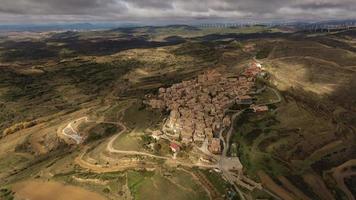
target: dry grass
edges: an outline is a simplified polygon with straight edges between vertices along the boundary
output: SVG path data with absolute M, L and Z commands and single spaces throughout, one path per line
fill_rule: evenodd
M 292 88 L 301 89 L 308 92 L 312 92 L 319 95 L 330 95 L 334 93 L 337 89 L 344 88 L 351 81 L 354 76 L 352 72 L 346 70 L 324 60 L 317 59 L 310 57 L 290 57 L 286 58 L 281 58 L 272 60 L 268 62 L 267 72 L 271 73 L 273 82 L 279 89 L 284 90 L 288 90 Z
M 15 197 L 23 199 L 27 199 L 46 200 L 50 199 L 55 200 L 65 200 L 69 199 L 76 200 L 104 200 L 107 199 L 98 194 L 93 192 L 88 191 L 78 187 L 64 185 L 60 183 L 54 182 L 32 181 L 25 181 L 27 182 L 16 183 L 12 188 L 13 191 L 16 192 Z
M 276 194 L 283 199 L 288 200 L 293 200 L 297 199 L 294 195 L 290 193 L 282 187 L 276 184 L 267 174 L 262 171 L 259 171 L 258 174 L 264 187 L 265 187 L 270 190 L 274 193 Z
M 303 174 L 304 181 L 309 185 L 310 185 L 315 194 L 316 194 L 322 199 L 329 200 L 333 200 L 334 198 L 332 194 L 330 192 L 325 185 L 324 181 L 317 175 L 313 174 L 305 174 L 304 176 Z

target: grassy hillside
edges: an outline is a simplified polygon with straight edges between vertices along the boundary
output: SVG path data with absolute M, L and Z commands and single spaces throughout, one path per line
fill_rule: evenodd
M 280 186 L 279 190 L 292 191 L 291 186 L 282 177 L 286 178 L 312 199 L 326 199 L 333 195 L 338 199 L 342 199 L 345 195 L 330 179 L 330 171 L 348 160 L 355 159 L 356 151 L 355 141 L 356 103 L 355 83 L 356 73 L 354 66 L 356 55 L 352 46 L 353 37 L 345 33 L 311 37 L 293 37 L 276 40 L 264 41 L 256 41 L 258 50 L 257 56 L 263 61 L 266 69 L 269 73 L 269 83 L 283 92 L 286 100 L 273 111 L 268 114 L 255 117 L 246 116 L 237 124 L 238 136 L 234 139 L 240 144 L 239 149 L 242 162 L 249 166 L 246 171 L 253 177 L 259 171 L 264 171 Z M 325 186 L 316 186 L 324 181 Z M 266 183 L 266 176 L 258 176 L 262 178 Z M 320 194 L 320 189 L 326 195 Z

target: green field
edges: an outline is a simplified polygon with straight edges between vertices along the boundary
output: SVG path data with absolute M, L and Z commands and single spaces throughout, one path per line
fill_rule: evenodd
M 132 171 L 128 173 L 129 187 L 134 196 L 138 200 L 144 199 L 151 200 L 161 199 L 174 200 L 203 200 L 208 199 L 207 195 L 201 187 L 197 185 L 190 175 L 183 172 L 176 172 L 172 173 L 172 177 L 165 177 L 157 172 L 136 172 Z
M 107 137 L 119 132 L 119 128 L 114 124 L 108 124 L 100 123 L 102 124 L 98 124 L 92 128 L 88 131 L 88 136 L 86 140 L 88 142 L 94 141 L 99 139 Z
M 135 103 L 131 105 L 128 109 L 125 110 L 124 115 L 122 120 L 129 128 L 133 128 L 138 131 L 142 131 L 148 128 L 153 128 L 157 125 L 162 122 L 163 116 L 161 112 L 157 110 L 152 110 L 145 106 L 143 103 L 139 102 L 135 102 Z
M 114 145 L 115 149 L 127 151 L 138 151 L 143 150 L 143 142 L 141 137 L 139 136 L 133 136 L 129 133 L 125 133 L 121 135 L 115 140 Z

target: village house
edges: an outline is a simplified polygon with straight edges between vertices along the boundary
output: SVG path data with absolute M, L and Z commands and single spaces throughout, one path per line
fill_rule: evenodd
M 239 104 L 252 104 L 253 102 L 253 98 L 251 96 L 247 95 L 240 95 L 242 96 L 238 96 L 237 99 L 236 103 Z
M 156 130 L 152 132 L 151 137 L 156 140 L 159 140 L 163 134 L 163 132 L 159 130 Z
M 269 110 L 268 106 L 264 106 L 266 105 L 262 106 L 252 105 L 249 107 L 255 112 L 267 112 Z
M 215 162 L 214 161 L 214 159 L 212 157 L 208 156 L 204 156 L 206 155 L 202 156 L 198 159 L 202 162 L 209 163 Z
M 178 153 L 181 149 L 180 145 L 176 143 L 172 142 L 170 144 L 170 148 L 173 153 Z
M 150 104 L 152 108 L 157 109 L 163 109 L 165 108 L 165 104 L 164 101 L 161 100 L 151 99 L 149 103 Z
M 226 111 L 235 104 L 253 104 L 253 98 L 248 95 L 253 90 L 255 83 L 255 77 L 261 70 L 257 63 L 252 63 L 249 67 L 245 69 L 242 76 L 227 75 L 223 75 L 216 70 L 209 70 L 194 79 L 175 84 L 168 88 L 160 88 L 158 92 L 157 98 L 150 99 L 147 103 L 153 108 L 170 111 L 170 115 L 166 121 L 162 130 L 170 139 L 175 140 L 181 139 L 183 143 L 202 142 L 207 138 L 213 141 L 213 136 L 218 134 L 221 129 L 229 127 L 231 123 L 230 117 L 225 115 Z M 218 146 L 214 142 L 214 152 L 218 152 Z M 256 112 L 259 112 L 266 108 L 256 108 Z M 158 132 L 154 137 L 159 138 Z
M 220 154 L 221 152 L 221 148 L 220 139 L 218 138 L 212 138 L 211 142 L 208 148 L 209 148 L 209 151 L 214 154 Z

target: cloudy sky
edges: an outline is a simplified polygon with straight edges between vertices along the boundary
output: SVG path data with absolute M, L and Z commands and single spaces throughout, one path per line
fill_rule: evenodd
M 356 0 L 0 0 L 0 23 L 19 23 L 24 22 L 28 23 L 39 22 L 43 23 L 50 22 L 112 21 L 119 22 L 157 22 L 204 21 L 254 21 L 295 20 L 315 20 L 338 19 L 356 19 Z

